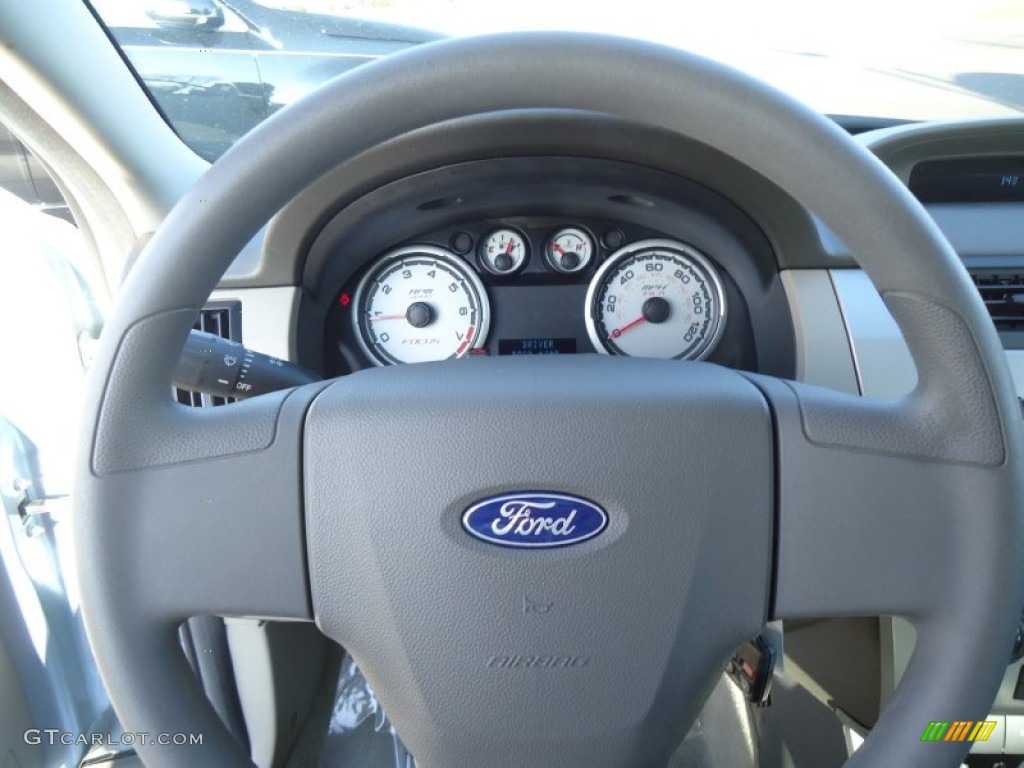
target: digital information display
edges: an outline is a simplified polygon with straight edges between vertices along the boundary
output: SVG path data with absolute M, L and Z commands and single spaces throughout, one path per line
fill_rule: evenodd
M 498 355 L 545 355 L 572 354 L 576 353 L 576 338 L 532 338 L 528 339 L 498 339 Z
M 995 202 L 1024 202 L 1024 157 L 1016 156 L 966 158 L 921 162 L 913 168 L 909 181 L 909 188 L 922 203 Z

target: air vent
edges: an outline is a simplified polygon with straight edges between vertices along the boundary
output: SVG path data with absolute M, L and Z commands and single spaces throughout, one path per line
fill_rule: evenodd
M 1024 331 L 1024 272 L 1011 270 L 972 270 L 971 276 L 998 331 L 1002 332 L 1015 331 Z
M 241 343 L 241 306 L 239 301 L 211 302 L 202 309 L 194 325 L 196 329 Z M 178 402 L 184 405 L 199 407 L 217 406 L 236 401 L 235 398 L 225 398 L 176 388 L 175 392 Z

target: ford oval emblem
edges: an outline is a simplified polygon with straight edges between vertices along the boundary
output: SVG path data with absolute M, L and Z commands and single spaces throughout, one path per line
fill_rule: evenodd
M 566 494 L 539 492 L 505 494 L 485 499 L 468 508 L 462 518 L 462 525 L 470 535 L 487 542 L 501 546 L 524 548 L 549 548 L 581 543 L 598 535 L 607 527 L 608 516 L 601 507 L 583 498 Z

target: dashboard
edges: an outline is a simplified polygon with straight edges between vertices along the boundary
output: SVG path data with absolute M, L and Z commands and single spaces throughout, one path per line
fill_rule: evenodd
M 316 289 L 301 316 L 324 338 L 317 363 L 326 374 L 337 375 L 367 367 L 494 355 L 598 354 L 713 361 L 733 368 L 792 376 L 796 367 L 793 330 L 772 249 L 763 231 L 731 201 L 700 184 L 653 169 L 610 160 L 551 156 L 489 159 L 456 164 L 399 180 L 362 198 L 358 227 L 346 220 L 351 204 L 324 226 L 312 251 Z
M 843 243 L 819 223 L 812 210 L 734 159 L 705 146 L 640 124 L 546 109 L 535 113 L 485 115 L 432 127 L 393 140 L 331 170 L 287 205 L 236 259 L 213 298 L 247 297 L 243 321 L 273 351 L 328 377 L 392 362 L 378 350 L 368 324 L 355 315 L 360 283 L 394 254 L 440 248 L 463 275 L 479 282 L 489 315 L 485 334 L 474 324 L 474 339 L 459 353 L 466 329 L 448 328 L 450 347 L 442 357 L 513 354 L 629 353 L 629 348 L 609 349 L 587 328 L 602 316 L 587 296 L 600 269 L 621 251 L 648 240 L 666 240 L 703 257 L 721 284 L 721 325 L 695 357 L 736 368 L 798 379 L 869 396 L 899 396 L 913 388 L 917 375 L 894 321 Z M 917 194 L 975 278 L 993 313 L 1017 314 L 1015 285 L 1024 284 L 1024 201 L 1019 200 L 1024 127 L 1019 119 L 900 125 L 863 132 L 856 137 Z M 1024 394 L 1024 331 L 1013 317 L 995 319 L 1020 391 Z M 551 265 L 551 245 L 561 233 L 583 247 L 581 264 L 565 273 Z M 498 249 L 512 241 L 511 266 L 487 265 L 482 250 L 490 239 Z M 641 311 L 606 327 L 606 337 L 643 315 Z M 694 351 L 666 348 L 660 354 L 690 358 Z M 948 190 L 971 186 L 967 199 Z M 621 336 L 627 342 L 642 329 L 635 326 Z
M 339 307 L 353 310 L 336 318 L 337 337 L 351 357 L 351 336 L 369 361 L 381 365 L 443 360 L 473 355 L 542 355 L 596 352 L 607 354 L 697 360 L 714 353 L 725 332 L 728 316 L 723 273 L 706 256 L 688 244 L 620 223 L 515 217 L 477 223 L 393 249 L 365 269 L 353 292 L 347 286 L 339 296 Z M 432 243 L 448 242 L 447 248 Z

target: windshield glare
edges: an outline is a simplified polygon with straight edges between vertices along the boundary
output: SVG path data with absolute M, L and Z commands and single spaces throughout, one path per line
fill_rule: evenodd
M 631 0 L 625 3 L 596 3 L 591 0 L 520 0 L 514 4 L 464 0 L 94 0 L 93 4 L 153 98 L 180 136 L 202 156 L 212 160 L 258 122 L 331 78 L 361 64 L 434 39 L 501 31 L 554 29 L 603 32 L 659 42 L 720 60 L 770 82 L 824 114 L 895 120 L 941 119 L 1019 114 L 1024 108 L 1024 3 L 999 0 L 861 0 L 857 3 L 823 3 L 818 0 L 735 0 L 691 6 L 657 0 Z

